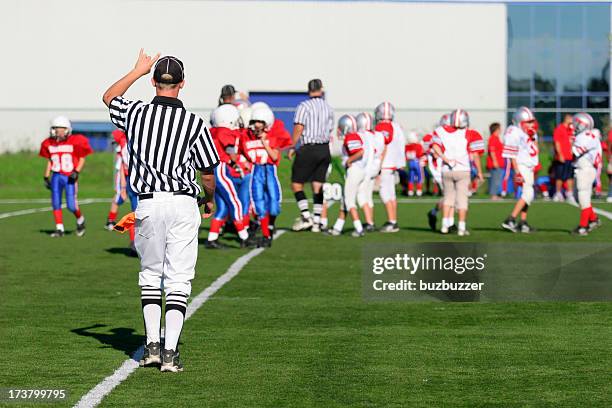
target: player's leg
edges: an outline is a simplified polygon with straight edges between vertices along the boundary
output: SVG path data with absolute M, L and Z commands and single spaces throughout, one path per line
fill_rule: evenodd
M 121 188 L 121 174 L 116 170 L 115 179 L 115 194 L 111 203 L 110 209 L 107 217 L 106 228 L 107 230 L 112 231 L 116 222 L 119 207 L 123 204 L 124 200 L 124 195 Z
M 578 188 L 578 200 L 581 210 L 579 226 L 573 231 L 574 234 L 583 235 L 587 235 L 592 229 L 596 228 L 599 224 L 597 217 L 594 212 L 591 204 L 592 186 L 596 176 L 596 170 L 593 168 L 580 168 L 575 171 L 577 190 Z
M 130 201 L 131 210 L 133 213 L 136 209 L 138 204 L 138 195 L 133 191 L 128 183 L 126 186 L 126 193 Z M 135 227 L 133 226 L 129 229 L 130 245 L 130 249 L 135 256 L 136 252 L 134 241 L 135 241 Z
M 85 231 L 85 218 L 82 214 L 79 206 L 78 205 L 77 195 L 78 193 L 78 182 L 72 183 L 68 182 L 65 187 L 66 193 L 66 198 L 67 208 L 75 215 L 77 224 L 76 229 L 76 235 L 80 237 L 84 235 Z
M 140 259 L 141 269 L 138 283 L 141 289 L 141 301 L 146 337 L 146 344 L 145 353 L 140 363 L 141 367 L 151 364 L 157 364 L 161 363 L 160 342 L 161 319 L 162 313 L 162 279 L 164 271 L 166 226 L 163 216 L 160 212 L 160 203 L 156 203 L 153 198 L 140 201 L 135 212 L 135 247 Z
M 501 196 L 504 197 L 507 195 L 508 191 L 509 184 L 511 177 L 512 169 L 511 164 L 511 160 L 508 159 L 504 159 L 504 174 L 502 180 Z
M 408 196 L 413 196 L 415 192 L 415 181 L 416 177 L 415 170 L 413 163 L 415 161 L 411 160 L 408 163 L 407 184 L 407 188 L 406 186 Z
M 572 204 L 577 204 L 574 195 L 574 168 L 572 162 L 566 161 L 564 169 L 564 175 L 566 178 L 566 200 Z
M 410 185 L 410 168 L 408 168 L 408 171 L 404 169 L 398 169 L 398 173 L 400 180 L 401 195 L 409 195 L 411 190 Z
M 380 177 L 380 186 L 379 195 L 385 206 L 388 221 L 381 227 L 381 232 L 398 232 L 399 228 L 397 224 L 396 204 L 395 179 L 394 171 L 391 169 L 382 169 Z
M 447 171 L 442 174 L 443 192 L 442 209 L 443 215 L 442 224 L 440 232 L 443 234 L 447 234 L 452 223 L 453 217 L 453 213 L 456 200 L 456 192 L 454 176 L 452 171 Z
M 279 178 L 278 177 L 278 168 L 274 165 L 266 165 L 266 180 L 268 196 L 269 222 L 269 226 L 272 237 L 274 233 L 276 218 L 280 215 L 282 202 L 282 190 Z
M 269 219 L 268 208 L 266 198 L 266 172 L 265 165 L 255 165 L 252 170 L 251 191 L 250 193 L 256 215 L 259 221 L 262 234 L 265 238 L 271 238 L 271 232 L 269 228 Z
M 248 231 L 242 223 L 243 213 L 242 206 L 240 201 L 234 184 L 225 164 L 216 167 L 218 169 L 218 179 L 220 182 L 217 186 L 217 188 L 221 187 L 220 190 L 228 206 L 229 216 L 235 227 L 238 235 L 242 242 L 242 246 L 248 238 Z
M 357 202 L 358 206 L 362 209 L 364 214 L 365 222 L 364 228 L 366 232 L 371 232 L 374 230 L 373 207 L 372 193 L 373 191 L 373 180 L 366 171 L 363 180 L 359 185 L 357 193 Z
M 195 270 L 198 248 L 198 234 L 201 218 L 197 203 L 193 198 L 185 196 L 173 196 L 171 207 L 166 205 L 167 219 L 172 220 L 169 224 L 166 236 L 171 236 L 172 240 L 167 238 L 165 252 L 164 286 L 165 296 L 165 337 L 161 371 L 182 371 L 182 365 L 174 359 L 178 357 L 178 345 L 184 322 L 189 297 L 191 293 L 191 282 L 195 275 Z
M 424 167 L 422 166 L 421 165 L 420 161 L 417 161 L 417 170 L 416 191 L 416 195 L 420 197 L 421 196 L 423 195 L 423 187 L 424 171 Z
M 467 171 L 465 172 L 456 172 L 455 179 L 455 187 L 456 191 L 455 206 L 458 212 L 458 235 L 461 236 L 469 235 L 466 225 L 467 218 L 469 197 L 471 180 L 471 173 Z
M 243 225 L 249 233 L 250 218 L 249 213 L 251 202 L 250 192 L 251 188 L 250 188 L 252 173 L 248 173 L 241 178 L 233 178 L 236 189 L 238 196 L 240 202 L 242 207 L 242 216 L 241 220 Z
M 354 229 L 352 236 L 357 237 L 363 236 L 363 226 L 362 226 L 357 208 L 357 196 L 359 187 L 364 177 L 364 170 L 356 166 L 352 166 L 347 169 L 347 175 L 345 180 L 344 193 L 345 205 L 350 214 L 353 221 Z
M 520 221 L 517 226 L 517 230 L 520 232 L 527 233 L 533 232 L 536 230 L 527 223 L 527 218 L 529 207 L 535 198 L 534 179 L 534 174 L 532 169 L 519 165 L 519 169 L 524 181 L 521 187 L 521 198 L 515 207 L 515 211 L 519 208 L 521 200 L 524 204 L 520 210 Z M 513 211 L 512 215 L 516 218 L 517 214 Z
M 312 169 L 311 146 L 303 146 L 297 150 L 292 164 L 291 185 L 297 205 L 301 214 L 300 218 L 295 222 L 292 229 L 295 231 L 300 231 L 308 229 L 312 227 L 312 218 L 309 209 L 309 204 L 304 191 L 304 184 L 309 180 Z
M 50 235 L 53 237 L 60 237 L 64 235 L 64 230 L 62 210 L 62 195 L 67 181 L 67 177 L 62 175 L 59 173 L 53 173 L 50 180 L 51 186 L 51 199 L 55 224 L 55 231 Z
M 315 161 L 312 171 L 313 210 L 313 225 L 311 231 L 314 232 L 320 232 L 321 227 L 320 222 L 321 215 L 324 196 L 323 191 L 323 185 L 326 181 L 331 162 L 331 157 L 328 145 L 316 145 L 315 155 L 313 155 Z

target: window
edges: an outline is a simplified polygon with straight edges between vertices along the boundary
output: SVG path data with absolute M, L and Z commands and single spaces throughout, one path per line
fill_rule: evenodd
M 541 128 L 545 135 L 552 135 L 555 125 L 562 120 L 563 109 L 573 111 L 590 109 L 597 126 L 607 125 L 610 103 L 610 19 L 610 4 L 513 4 L 508 5 L 508 83 L 508 109 L 524 105 L 541 110 L 538 115 Z

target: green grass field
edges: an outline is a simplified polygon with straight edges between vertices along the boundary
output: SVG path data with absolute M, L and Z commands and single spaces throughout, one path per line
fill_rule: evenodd
M 138 369 L 102 401 L 101 407 L 606 407 L 612 406 L 612 304 L 603 302 L 464 303 L 420 302 L 364 302 L 361 290 L 362 250 L 370 244 L 457 241 L 459 237 L 434 234 L 427 227 L 425 213 L 432 204 L 415 201 L 399 205 L 400 234 L 370 234 L 362 239 L 287 232 L 253 260 L 186 322 L 180 345 L 186 371 L 177 375 L 165 375 L 154 369 Z M 92 203 L 81 206 L 89 227 L 83 239 L 70 234 L 61 239 L 48 238 L 54 222 L 49 211 L 0 219 L 0 288 L 0 347 L 5 353 L 1 363 L 0 387 L 67 389 L 68 400 L 50 406 L 71 406 L 118 367 L 142 344 L 144 333 L 137 282 L 138 260 L 127 255 L 128 237 L 103 230 L 109 203 Z M 512 206 L 512 202 L 472 204 L 469 222 L 472 242 L 568 242 L 609 243 L 612 239 L 612 222 L 604 217 L 602 227 L 586 238 L 571 237 L 569 232 L 577 223 L 580 210 L 565 204 L 535 203 L 529 216 L 539 232 L 532 235 L 513 235 L 497 228 Z M 7 199 L 39 199 L 48 196 L 42 185 L 42 160 L 27 154 L 0 156 L 0 214 L 27 209 L 49 207 L 44 201 L 6 203 Z M 88 161 L 80 187 L 80 199 L 112 196 L 112 158 L 106 154 L 95 154 Z M 201 247 L 192 293 L 196 295 L 218 278 L 245 250 L 208 251 Z M 296 205 L 287 201 L 277 226 L 287 229 L 297 214 Z M 281 173 L 284 188 L 288 186 L 288 169 L 286 160 Z M 64 214 L 67 231 L 74 230 L 74 217 Z M 208 224 L 204 222 L 200 237 L 204 241 Z M 379 205 L 377 216 L 380 223 L 385 218 Z M 6 403 L 8 407 L 41 405 Z M 611 211 L 612 206 L 598 203 L 597 207 Z M 331 207 L 332 223 L 338 207 Z

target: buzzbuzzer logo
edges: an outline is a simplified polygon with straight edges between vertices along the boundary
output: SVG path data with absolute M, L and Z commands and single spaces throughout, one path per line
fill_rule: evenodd
M 454 272 L 459 275 L 471 271 L 481 271 L 485 269 L 486 265 L 487 254 L 477 257 L 455 257 L 427 256 L 423 253 L 418 256 L 412 256 L 408 254 L 397 254 L 391 257 L 376 257 L 372 259 L 372 272 L 377 275 L 382 274 L 387 271 L 406 271 L 413 275 L 420 271 L 435 271 Z

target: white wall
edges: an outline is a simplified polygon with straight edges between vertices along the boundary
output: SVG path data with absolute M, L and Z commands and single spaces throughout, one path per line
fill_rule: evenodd
M 506 103 L 506 8 L 500 4 L 433 4 L 366 2 L 163 1 L 119 0 L 96 1 L 82 0 L 3 0 L 3 12 L 0 18 L 1 54 L 0 77 L 4 78 L 0 95 L 0 152 L 35 147 L 46 134 L 49 117 L 67 112 L 73 120 L 105 120 L 107 116 L 100 98 L 107 87 L 132 67 L 140 47 L 149 51 L 178 56 L 185 63 L 187 84 L 181 97 L 190 109 L 204 113 L 214 106 L 221 86 L 228 82 L 243 90 L 303 91 L 309 78 L 323 78 L 330 103 L 339 109 L 372 108 L 382 100 L 391 100 L 402 111 L 400 118 L 406 128 L 428 128 L 444 110 L 456 107 L 471 109 L 496 109 L 501 112 L 472 112 L 473 125 L 483 130 L 490 120 L 503 120 Z M 152 98 L 153 90 L 148 81 L 141 80 L 126 96 L 146 100 Z M 437 109 L 437 112 L 414 112 L 415 109 Z

